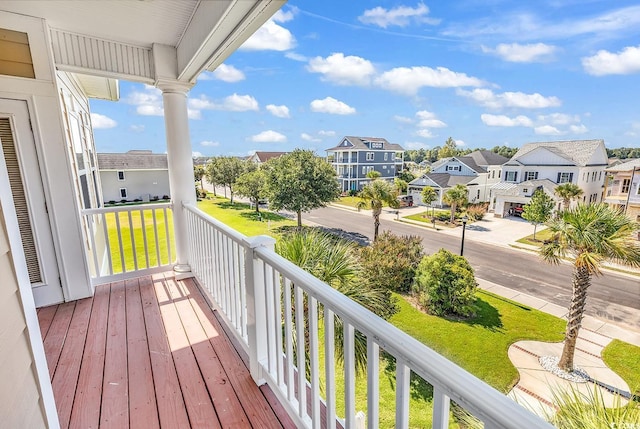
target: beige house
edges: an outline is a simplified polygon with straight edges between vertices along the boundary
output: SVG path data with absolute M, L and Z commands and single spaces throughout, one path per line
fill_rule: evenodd
M 605 184 L 604 198 L 604 202 L 613 207 L 622 210 L 632 220 L 640 222 L 640 159 L 632 159 L 606 168 L 607 180 Z

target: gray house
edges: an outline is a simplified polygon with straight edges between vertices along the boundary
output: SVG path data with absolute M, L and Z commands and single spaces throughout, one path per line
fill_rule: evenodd
M 389 143 L 385 138 L 345 136 L 337 146 L 326 150 L 328 160 L 336 171 L 341 190 L 345 192 L 351 190 L 361 190 L 365 184 L 371 180 L 366 177 L 368 172 L 374 170 L 379 172 L 382 179 L 393 180 L 403 167 L 404 148 L 397 144 Z
M 167 154 L 154 154 L 149 150 L 132 150 L 125 153 L 98 153 L 97 155 L 103 198 L 105 202 L 126 200 L 131 201 L 138 199 L 142 201 L 147 201 L 165 197 L 170 195 Z

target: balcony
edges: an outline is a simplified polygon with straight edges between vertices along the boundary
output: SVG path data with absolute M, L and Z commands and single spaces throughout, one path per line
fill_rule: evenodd
M 246 237 L 190 205 L 181 206 L 187 217 L 190 266 L 195 278 L 179 279 L 171 273 L 155 272 L 164 268 L 162 254 L 157 259 L 158 266 L 140 262 L 158 251 L 156 233 L 149 229 L 145 239 L 123 226 L 136 224 L 135 212 L 153 211 L 148 225 L 168 224 L 166 208 L 152 210 L 149 205 L 84 213 L 87 219 L 103 226 L 90 230 L 97 237 L 108 222 L 118 224 L 117 238 L 112 235 L 102 244 L 118 250 L 121 267 L 101 268 L 93 272 L 95 284 L 110 278 L 111 283 L 97 287 L 95 297 L 38 310 L 59 415 L 64 427 L 197 427 L 201 424 L 225 427 L 370 427 L 388 427 L 380 422 L 380 407 L 391 407 L 395 416 L 394 427 L 410 428 L 409 401 L 416 376 L 423 379 L 433 387 L 433 428 L 448 428 L 452 420 L 451 400 L 493 428 L 551 427 L 530 412 L 422 344 L 275 253 L 272 237 Z M 395 400 L 382 402 L 379 396 L 380 376 L 383 351 L 395 364 Z M 356 373 L 355 349 L 360 343 L 366 348 L 367 360 L 364 375 Z M 356 397 L 356 377 L 366 377 L 366 399 Z M 336 349 L 337 340 L 342 343 L 345 357 L 339 361 Z M 93 239 L 95 254 L 105 253 Z M 297 344 L 305 344 L 305 353 L 297 353 Z M 171 245 L 158 246 L 170 253 Z M 129 271 L 132 259 L 139 262 Z M 338 385 L 335 378 L 344 379 L 344 384 Z

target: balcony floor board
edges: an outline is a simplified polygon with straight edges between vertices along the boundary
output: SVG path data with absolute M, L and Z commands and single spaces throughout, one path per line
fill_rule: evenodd
M 93 298 L 39 309 L 38 313 L 62 428 L 194 428 L 198 427 L 247 428 L 290 428 L 294 425 L 266 386 L 256 386 L 240 356 L 225 333 L 194 280 L 176 281 L 171 272 L 98 286 Z

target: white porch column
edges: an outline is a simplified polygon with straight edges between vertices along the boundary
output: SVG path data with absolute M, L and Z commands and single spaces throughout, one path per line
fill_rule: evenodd
M 156 85 L 162 90 L 166 133 L 169 178 L 173 208 L 174 237 L 176 249 L 176 263 L 173 270 L 181 274 L 183 278 L 189 276 L 191 271 L 188 259 L 188 235 L 186 217 L 182 205 L 183 203 L 196 204 L 196 199 L 193 170 L 192 151 L 188 126 L 187 95 L 192 85 L 179 82 L 163 82 Z

